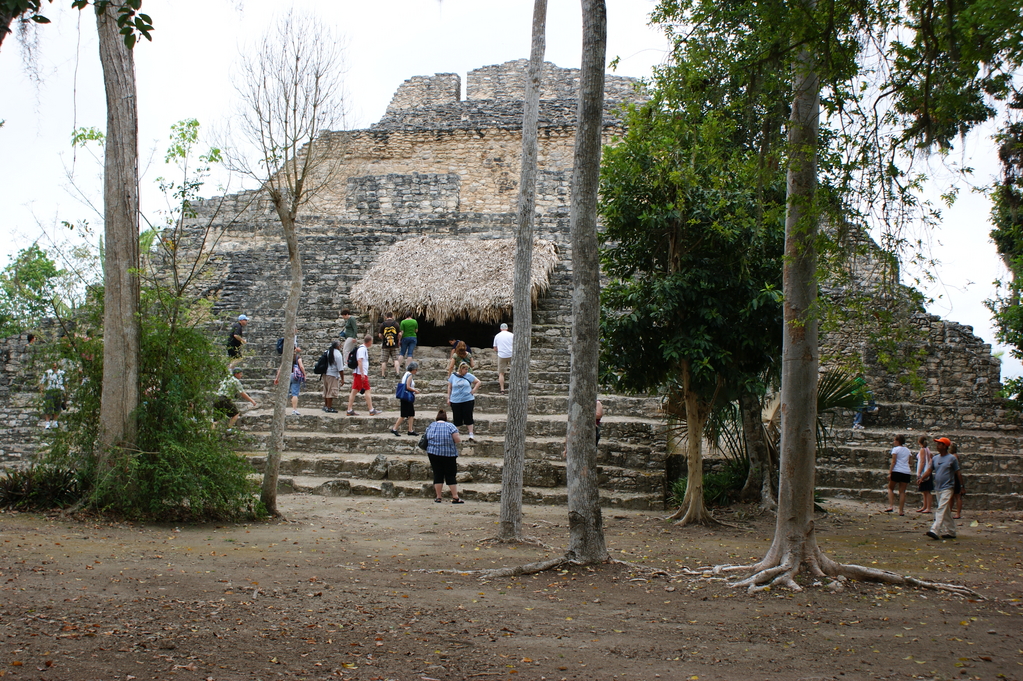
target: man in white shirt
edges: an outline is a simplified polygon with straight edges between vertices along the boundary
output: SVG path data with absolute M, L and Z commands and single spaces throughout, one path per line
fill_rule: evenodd
M 365 335 L 364 344 L 357 349 L 356 354 L 357 366 L 353 369 L 352 382 L 352 388 L 346 413 L 349 417 L 358 415 L 354 410 L 354 402 L 356 394 L 360 392 L 364 393 L 369 414 L 373 416 L 383 413 L 373 408 L 368 377 L 370 364 L 369 349 L 374 341 L 372 335 Z
M 508 330 L 508 324 L 502 323 L 500 326 L 500 332 L 494 337 L 493 349 L 497 352 L 498 358 L 498 375 L 500 390 L 500 394 L 505 394 L 504 375 L 509 369 L 512 355 L 513 345 L 513 333 Z

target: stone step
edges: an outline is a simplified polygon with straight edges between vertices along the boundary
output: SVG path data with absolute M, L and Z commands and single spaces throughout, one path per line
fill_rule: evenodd
M 865 425 L 879 429 L 903 432 L 907 434 L 917 431 L 933 433 L 940 431 L 985 431 L 1011 433 L 1021 433 L 1020 416 L 1005 409 L 1000 403 L 961 405 L 942 405 L 878 402 L 878 413 L 866 415 Z M 836 424 L 851 426 L 854 412 L 850 410 L 840 410 L 836 416 Z
M 352 455 L 374 455 L 394 456 L 414 454 L 417 440 L 407 436 L 395 437 L 388 430 L 381 433 L 285 433 L 285 450 L 308 454 L 332 456 L 343 460 Z M 598 447 L 598 463 L 646 472 L 663 471 L 664 450 L 649 445 L 624 443 L 602 439 Z M 465 456 L 504 460 L 504 439 L 478 435 L 473 442 L 464 437 L 458 451 Z M 560 437 L 530 437 L 526 443 L 526 458 L 561 462 L 564 450 L 564 439 Z M 247 445 L 248 449 L 259 452 L 266 451 L 270 433 L 261 431 L 251 433 L 252 440 Z
M 890 455 L 886 452 L 880 452 L 872 450 L 848 449 L 830 449 L 818 456 L 817 467 L 828 467 L 884 470 L 886 475 L 890 462 Z M 1019 457 L 1013 454 L 987 454 L 963 453 L 960 457 L 960 464 L 964 473 L 993 474 L 1009 474 L 1019 471 Z M 915 458 L 912 467 L 915 473 L 916 466 Z
M 985 510 L 1023 510 L 1023 496 L 1015 493 L 1006 495 L 969 491 L 964 500 L 964 519 L 956 523 L 968 522 L 970 509 Z M 887 505 L 887 494 L 886 487 L 882 489 L 818 485 L 815 491 L 819 496 L 830 498 L 850 499 Z M 919 504 L 922 497 L 913 487 L 907 489 L 906 515 L 914 514 L 924 518 L 926 514 L 916 514 L 914 509 L 910 510 L 910 504 Z
M 655 398 L 608 395 L 600 397 L 606 418 L 617 417 L 626 417 L 661 420 L 660 401 Z M 531 394 L 527 401 L 527 412 L 531 415 L 560 415 L 567 420 L 568 395 L 553 395 Z M 417 419 L 428 418 L 432 419 L 440 408 L 446 408 L 446 392 L 428 392 L 424 390 L 416 398 Z M 319 382 L 307 382 L 299 396 L 299 411 L 305 413 L 308 409 L 313 415 L 322 414 L 323 400 Z M 506 414 L 509 396 L 485 392 L 477 395 L 475 412 Z M 371 392 L 374 406 L 385 411 L 398 411 L 401 403 L 393 395 L 393 390 L 383 393 L 374 388 Z M 260 404 L 260 411 L 271 411 L 272 392 L 248 389 L 247 393 Z M 350 392 L 342 390 L 335 402 L 335 408 L 346 407 Z M 356 396 L 357 411 L 365 408 L 365 399 L 361 396 Z M 288 413 L 291 413 L 291 401 L 288 397 Z
M 299 409 L 300 416 L 293 415 L 289 409 L 286 421 L 288 437 L 313 437 L 336 433 L 387 434 L 399 416 L 398 410 L 384 409 L 381 415 L 369 416 L 364 404 L 357 405 L 357 416 L 347 416 L 340 405 L 338 414 L 327 414 L 315 409 Z M 665 437 L 665 426 L 660 420 L 613 416 L 602 419 L 602 438 L 631 444 L 663 441 Z M 530 415 L 527 420 L 527 437 L 565 437 L 567 422 L 563 415 Z M 474 429 L 478 437 L 503 438 L 507 424 L 506 414 L 478 411 L 474 415 Z M 256 432 L 270 430 L 272 413 L 264 408 L 247 411 L 239 423 L 242 429 Z M 424 429 L 432 420 L 433 410 L 425 411 L 422 417 L 417 417 L 417 429 Z
M 927 434 L 931 440 L 936 437 L 947 437 L 957 444 L 961 453 L 981 452 L 995 454 L 1023 454 L 1023 433 L 975 430 L 948 430 L 910 431 L 905 429 L 883 428 L 875 427 L 862 430 L 843 429 L 834 431 L 829 441 L 829 445 L 838 447 L 871 449 L 878 451 L 890 451 L 893 446 L 893 439 L 896 434 L 906 435 L 907 441 L 906 446 L 914 452 L 918 450 L 917 439 L 922 432 Z M 932 441 L 931 446 L 932 451 L 936 451 Z
M 818 467 L 816 474 L 817 485 L 832 487 L 866 488 L 887 489 L 888 469 L 877 469 L 830 467 Z M 963 469 L 964 479 L 970 489 L 993 495 L 1009 495 L 1023 490 L 1023 473 L 984 473 Z M 911 481 L 909 488 L 916 489 L 916 483 Z
M 401 481 L 433 481 L 428 457 L 416 447 L 413 452 L 392 455 L 348 454 L 342 458 L 331 455 L 288 452 L 282 455 L 280 475 Z M 661 494 L 664 487 L 663 472 L 644 472 L 612 466 L 598 466 L 598 484 L 601 488 L 632 493 Z M 524 462 L 523 484 L 528 487 L 549 488 L 565 487 L 567 483 L 565 462 L 531 458 Z M 501 484 L 504 460 L 471 456 L 458 456 L 459 482 L 490 483 Z M 266 459 L 265 455 L 249 453 L 247 458 L 258 472 L 263 473 Z
M 298 476 L 278 478 L 278 494 L 305 493 L 331 497 L 354 496 L 421 497 L 429 509 L 433 507 L 434 490 L 432 482 L 376 480 L 361 478 L 340 478 Z M 600 489 L 600 503 L 602 507 L 662 511 L 664 507 L 661 494 L 631 493 Z M 462 482 L 460 471 L 458 485 L 459 496 L 467 501 L 498 502 L 501 497 L 501 485 L 492 483 Z M 523 487 L 523 503 L 534 505 L 567 505 L 567 492 L 565 488 Z M 444 497 L 446 504 L 451 498 L 445 485 Z

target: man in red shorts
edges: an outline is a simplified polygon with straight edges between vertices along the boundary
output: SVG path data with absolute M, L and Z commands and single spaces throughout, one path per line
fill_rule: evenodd
M 364 392 L 369 415 L 373 416 L 383 413 L 373 408 L 368 377 L 370 364 L 369 349 L 374 341 L 372 335 L 365 335 L 363 345 L 356 350 L 357 366 L 353 369 L 352 380 L 352 388 L 349 399 L 347 411 L 347 416 L 356 416 L 357 414 L 354 410 L 354 401 L 357 393 Z

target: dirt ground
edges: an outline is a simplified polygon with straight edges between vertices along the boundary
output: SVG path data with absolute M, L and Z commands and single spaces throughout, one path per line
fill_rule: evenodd
M 525 507 L 528 533 L 557 550 L 480 543 L 495 532 L 500 506 L 486 503 L 436 504 L 424 499 L 330 498 L 296 495 L 281 497 L 288 521 L 179 528 L 71 520 L 32 514 L 0 513 L 0 677 L 7 679 L 357 679 L 361 680 L 538 679 L 1023 679 L 1023 513 L 966 512 L 957 542 L 928 540 L 924 515 L 888 516 L 877 507 L 832 500 L 817 522 L 819 542 L 836 559 L 969 585 L 985 597 L 974 601 L 939 592 L 854 583 L 841 594 L 811 587 L 801 593 L 769 591 L 751 595 L 711 579 L 651 577 L 621 564 L 576 568 L 517 578 L 489 580 L 421 570 L 485 568 L 520 564 L 557 554 L 567 543 L 567 512 L 563 507 Z M 605 509 L 607 545 L 617 559 L 674 572 L 711 564 L 753 561 L 764 553 L 773 530 L 773 520 L 739 508 L 717 512 L 736 528 L 677 528 L 648 512 Z

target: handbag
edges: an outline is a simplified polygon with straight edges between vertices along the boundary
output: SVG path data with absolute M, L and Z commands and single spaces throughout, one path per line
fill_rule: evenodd
M 428 447 L 428 436 L 425 430 L 419 441 L 417 446 L 424 451 L 426 451 Z
M 395 397 L 400 400 L 411 402 L 415 402 L 415 394 L 408 390 L 404 381 L 402 381 L 397 384 L 395 391 Z

